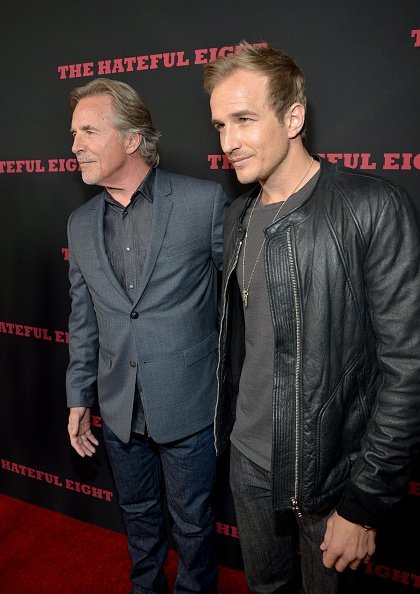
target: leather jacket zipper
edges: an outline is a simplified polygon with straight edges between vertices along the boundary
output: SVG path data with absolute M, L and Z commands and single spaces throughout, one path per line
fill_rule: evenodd
M 287 230 L 287 238 L 288 254 L 291 277 L 294 302 L 296 325 L 296 355 L 295 378 L 295 465 L 294 488 L 294 496 L 290 498 L 293 511 L 298 517 L 302 517 L 302 513 L 299 507 L 298 499 L 299 491 L 299 458 L 301 427 L 301 392 L 300 388 L 301 380 L 301 351 L 302 347 L 301 342 L 301 331 L 302 323 L 295 263 L 293 257 L 291 234 L 290 227 Z
M 220 390 L 219 373 L 220 364 L 221 360 L 221 345 L 222 329 L 225 316 L 226 308 L 226 294 L 227 288 L 231 275 L 235 268 L 236 268 L 243 240 L 241 239 L 239 242 L 235 256 L 231 266 L 227 274 L 226 281 L 224 285 L 223 300 L 223 305 L 222 314 L 220 320 L 220 324 L 218 344 L 219 348 L 218 353 L 218 361 L 216 373 L 217 383 L 217 395 L 215 411 L 214 422 L 214 442 L 217 456 L 219 454 L 217 441 L 216 436 L 216 413 L 218 406 Z

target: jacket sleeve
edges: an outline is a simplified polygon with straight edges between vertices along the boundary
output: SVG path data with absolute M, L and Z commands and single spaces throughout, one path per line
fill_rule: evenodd
M 71 306 L 71 311 L 69 321 L 69 348 L 70 360 L 66 376 L 67 403 L 68 407 L 82 406 L 87 407 L 92 407 L 96 398 L 96 385 L 98 361 L 98 327 L 93 304 L 90 293 L 75 258 L 71 236 L 72 222 L 72 215 L 68 223 L 69 271 Z
M 408 195 L 401 189 L 392 188 L 367 235 L 366 254 L 364 265 L 364 279 L 368 306 L 377 342 L 377 354 L 383 377 L 382 384 L 378 392 L 366 433 L 362 441 L 361 453 L 354 465 L 346 491 L 337 509 L 338 513 L 350 521 L 373 526 L 377 526 L 390 508 L 405 494 L 410 476 L 410 468 L 420 448 L 420 252 L 420 239 L 416 216 Z
M 226 213 L 228 206 L 228 199 L 223 190 L 222 186 L 218 183 L 214 199 L 212 223 L 212 258 L 215 265 L 219 270 L 222 268 L 223 241 L 223 226 Z

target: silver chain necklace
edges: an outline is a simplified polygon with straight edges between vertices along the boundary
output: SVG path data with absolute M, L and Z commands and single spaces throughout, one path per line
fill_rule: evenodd
M 245 286 L 245 263 L 248 233 L 252 217 L 256 206 L 260 201 L 262 194 L 262 189 L 261 189 L 252 207 L 248 222 L 244 239 L 242 259 L 242 297 L 244 308 L 248 307 L 249 290 L 254 273 L 258 262 L 266 241 L 266 236 L 261 245 L 251 272 L 247 286 Z M 290 195 L 294 194 L 307 177 L 312 166 L 314 160 L 312 156 L 310 164 L 306 172 L 302 178 L 291 193 Z M 286 201 L 285 199 L 277 210 L 271 223 L 272 224 L 276 221 Z

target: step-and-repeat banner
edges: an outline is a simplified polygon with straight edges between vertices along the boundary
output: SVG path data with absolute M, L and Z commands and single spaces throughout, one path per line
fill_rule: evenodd
M 0 441 L 0 490 L 8 495 L 122 532 L 122 523 L 109 466 L 102 445 L 94 459 L 80 459 L 68 445 L 65 394 L 65 372 L 68 361 L 68 297 L 66 224 L 69 214 L 98 191 L 83 184 L 71 149 L 70 114 L 66 101 L 70 90 L 100 76 L 118 79 L 136 88 L 149 106 L 156 126 L 162 133 L 160 149 L 163 168 L 221 182 L 232 200 L 243 191 L 221 150 L 210 122 L 208 99 L 202 89 L 203 65 L 221 55 L 229 55 L 242 39 L 255 44 L 264 41 L 289 53 L 306 73 L 309 102 L 306 142 L 309 150 L 335 162 L 388 178 L 408 188 L 420 213 L 419 177 L 420 7 L 418 0 L 295 1 L 274 0 L 219 2 L 178 1 L 73 3 L 20 1 L 18 6 L 7 1 L 0 17 L 1 58 L 0 63 L 0 176 L 1 220 L 0 363 L 1 424 Z M 406 497 L 378 536 L 378 550 L 371 562 L 354 574 L 345 591 L 377 593 L 420 592 L 420 557 L 417 543 L 420 532 L 420 461 L 416 462 Z M 242 567 L 238 535 L 227 479 L 227 460 L 220 459 L 216 497 L 217 529 L 220 563 L 233 567 Z M 101 439 L 101 418 L 97 409 L 93 418 L 94 433 Z

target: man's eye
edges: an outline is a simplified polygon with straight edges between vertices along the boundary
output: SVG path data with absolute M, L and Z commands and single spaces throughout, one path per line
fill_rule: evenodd
M 239 120 L 240 122 L 245 123 L 252 120 L 251 119 L 251 118 L 243 116 L 244 117 L 240 117 Z
M 222 124 L 215 124 L 214 127 L 217 132 L 220 132 L 224 127 L 224 125 Z

